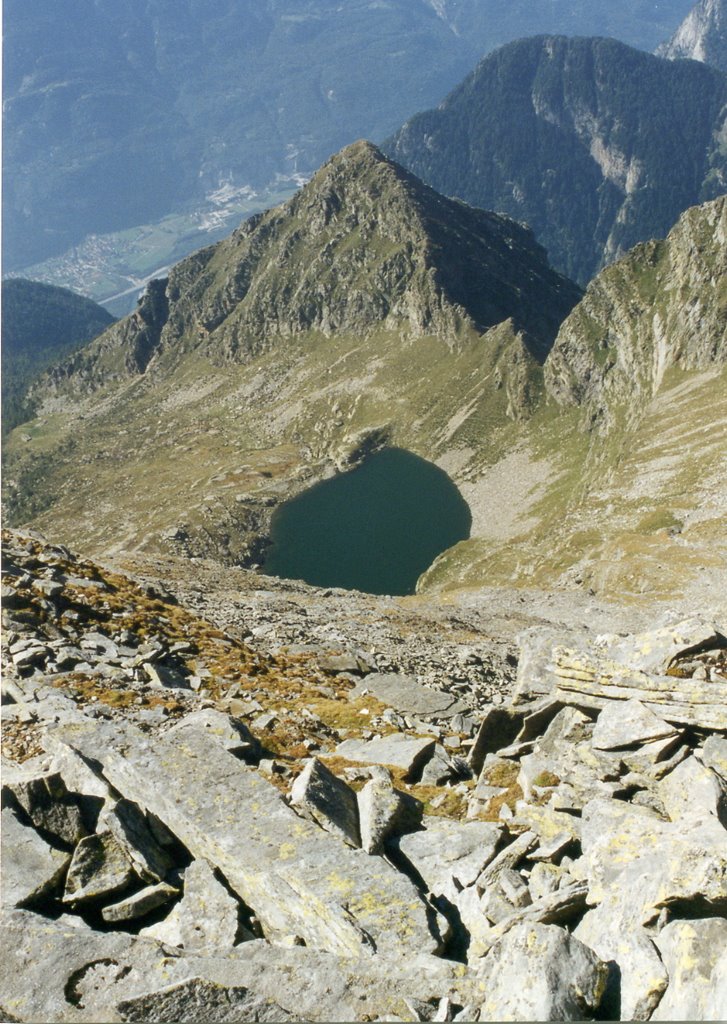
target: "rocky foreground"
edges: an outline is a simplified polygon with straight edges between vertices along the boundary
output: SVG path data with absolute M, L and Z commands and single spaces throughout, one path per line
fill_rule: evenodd
M 206 601 L 205 574 L 170 593 L 145 579 L 84 561 L 34 536 L 6 533 L 3 549 L 2 915 L 4 950 L 0 972 L 0 1018 L 23 1021 L 549 1020 L 556 1019 L 719 1020 L 727 1011 L 727 629 L 699 616 L 636 635 L 526 629 L 519 646 L 479 631 L 471 615 L 423 618 L 395 603 L 325 592 L 308 604 L 294 588 L 280 600 L 260 586 L 240 595 L 235 616 Z

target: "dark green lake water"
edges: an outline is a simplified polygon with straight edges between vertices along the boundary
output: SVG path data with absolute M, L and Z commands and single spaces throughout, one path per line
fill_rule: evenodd
M 451 479 L 438 467 L 403 449 L 386 449 L 368 458 L 360 467 L 318 484 L 280 507 L 272 518 L 272 542 L 262 572 L 289 579 L 300 579 L 317 586 L 342 587 L 377 594 L 403 595 L 413 593 L 418 578 L 445 549 L 470 536 L 471 518 L 469 508 Z

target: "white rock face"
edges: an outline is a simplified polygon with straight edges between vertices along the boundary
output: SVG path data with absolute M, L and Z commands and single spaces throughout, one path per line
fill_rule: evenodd
M 522 924 L 509 932 L 492 950 L 485 961 L 481 976 L 486 995 L 480 1013 L 480 1021 L 525 1020 L 577 1020 L 590 1016 L 590 1011 L 598 1007 L 605 991 L 608 969 L 593 951 L 563 930 L 553 926 L 538 924 Z
M 670 922 L 655 939 L 669 975 L 669 986 L 651 1020 L 723 1020 L 727 1003 L 727 921 L 723 917 Z
M 657 55 L 672 59 L 686 58 L 710 64 L 723 70 L 727 70 L 727 5 L 724 0 L 700 0 L 687 16 L 669 42 L 657 48 Z

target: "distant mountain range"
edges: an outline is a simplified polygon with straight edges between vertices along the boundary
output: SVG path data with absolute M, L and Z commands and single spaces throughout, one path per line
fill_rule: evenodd
M 684 209 L 727 191 L 727 77 L 717 70 L 691 62 L 670 62 L 608 39 L 591 38 L 537 37 L 516 41 L 488 56 L 437 108 L 413 117 L 383 147 L 385 151 L 439 191 L 528 222 L 558 269 L 584 284 L 601 268 L 641 240 L 664 237 Z
M 691 59 L 706 63 L 727 72 L 727 0 L 699 0 L 669 41 L 658 48 L 656 53 L 669 59 Z
M 88 234 L 122 230 L 190 207 L 224 184 L 262 186 L 277 179 L 308 175 L 335 150 L 359 137 L 382 139 L 413 113 L 437 102 L 489 49 L 531 32 L 605 33 L 650 49 L 671 32 L 689 9 L 689 0 L 583 2 L 515 0 L 399 0 L 377 3 L 361 0 L 208 0 L 204 4 L 158 0 L 34 0 L 6 0 L 4 7 L 4 259 L 6 271 L 21 269 L 72 248 Z
M 9 522 L 25 522 L 91 552 L 167 551 L 247 565 L 264 561 L 272 513 L 281 502 L 386 445 L 402 446 L 439 465 L 455 480 L 472 512 L 472 537 L 442 555 L 420 581 L 424 588 L 480 588 L 483 584 L 582 585 L 623 597 L 644 587 L 667 596 L 710 585 L 711 573 L 724 568 L 724 411 L 727 356 L 727 198 L 688 210 L 665 241 L 645 243 L 599 274 L 585 292 L 552 270 L 530 232 L 515 222 L 440 196 L 368 143 L 359 142 L 338 153 L 291 201 L 243 224 L 229 239 L 187 258 L 149 288 L 137 311 L 45 375 L 34 388 L 35 418 L 12 434 L 5 448 L 5 496 Z
M 32 415 L 32 408 L 26 401 L 28 387 L 45 369 L 85 344 L 115 321 L 105 309 L 88 299 L 65 289 L 23 279 L 11 279 L 2 282 L 2 434 Z

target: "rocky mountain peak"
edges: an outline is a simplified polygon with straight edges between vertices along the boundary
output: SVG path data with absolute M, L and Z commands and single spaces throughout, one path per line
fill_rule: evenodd
M 709 64 L 727 72 L 727 0 L 699 0 L 669 41 L 657 49 L 657 55 L 672 59 L 686 58 Z
M 455 346 L 463 331 L 481 333 L 508 321 L 533 356 L 542 363 L 562 321 L 581 295 L 577 286 L 551 269 L 544 252 L 527 228 L 505 217 L 479 210 L 441 196 L 366 141 L 358 141 L 337 154 L 287 203 L 247 220 L 227 240 L 191 256 L 173 268 L 167 282 L 152 282 L 154 302 L 148 294 L 135 312 L 74 363 L 71 375 L 86 385 L 175 365 L 181 356 L 197 348 L 214 363 L 244 362 L 313 331 L 327 338 L 344 332 L 366 335 L 373 331 L 403 331 L 414 337 L 434 335 Z M 67 386 L 68 371 L 58 378 Z
M 685 212 L 665 241 L 643 243 L 592 281 L 582 302 L 565 321 L 545 366 L 546 386 L 560 403 L 583 406 L 591 419 L 607 425 L 613 422 L 617 406 L 626 407 L 630 419 L 638 418 L 643 401 L 648 401 L 657 393 L 670 369 L 705 370 L 727 361 L 727 308 L 724 285 L 727 274 L 727 196 Z
M 296 196 L 282 206 L 244 224 L 229 240 L 220 244 L 202 274 L 184 291 L 181 324 L 187 331 L 191 315 L 208 337 L 209 352 L 243 360 L 275 344 L 275 339 L 316 331 L 328 336 L 340 331 L 407 330 L 415 335 L 434 334 L 453 340 L 463 323 L 481 332 L 512 318 L 517 327 L 533 337 L 533 350 L 545 355 L 563 317 L 578 298 L 578 289 L 550 269 L 545 254 L 527 229 L 507 219 L 442 197 L 367 142 L 360 140 L 333 157 Z M 173 272 L 169 288 L 173 299 L 177 277 Z M 186 284 L 187 266 L 179 268 Z
M 727 81 L 717 69 L 687 61 L 665 61 L 613 39 L 535 36 L 508 43 L 489 55 L 437 108 L 415 115 L 384 143 L 385 151 L 440 192 L 527 223 L 547 249 L 552 265 L 584 285 L 601 269 L 639 242 L 666 235 L 684 209 L 720 195 L 725 189 L 726 168 L 723 138 Z

